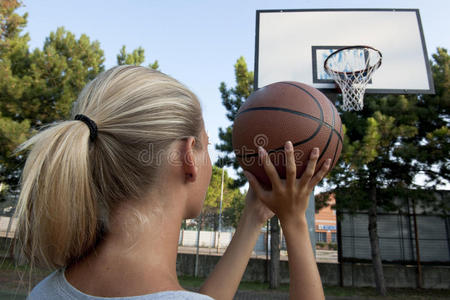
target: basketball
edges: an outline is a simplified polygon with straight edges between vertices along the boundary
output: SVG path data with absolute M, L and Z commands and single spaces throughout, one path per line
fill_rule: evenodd
M 322 92 L 308 85 L 297 82 L 277 82 L 261 88 L 252 93 L 239 109 L 235 117 L 232 134 L 232 146 L 238 162 L 243 169 L 248 171 L 255 175 L 261 184 L 270 188 L 271 183 L 265 172 L 262 164 L 258 162 L 258 146 L 263 147 L 267 152 L 281 179 L 286 179 L 286 162 L 284 150 L 285 141 L 292 141 L 294 148 L 294 153 L 297 169 L 297 178 L 299 178 L 305 169 L 312 149 L 318 146 L 320 153 L 316 168 L 316 173 L 329 157 L 331 161 L 330 170 L 334 167 L 341 153 L 343 142 L 342 122 L 334 105 Z

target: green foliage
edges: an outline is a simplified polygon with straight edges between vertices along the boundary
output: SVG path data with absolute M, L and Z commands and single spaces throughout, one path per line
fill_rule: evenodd
M 29 50 L 29 35 L 21 33 L 27 24 L 27 14 L 20 15 L 15 12 L 21 5 L 21 1 L 13 0 L 1 0 L 0 5 L 0 182 L 5 183 L 14 190 L 17 185 L 24 159 L 22 155 L 12 155 L 14 150 L 44 124 L 50 124 L 58 120 L 69 119 L 72 106 L 82 88 L 98 74 L 104 70 L 104 55 L 98 41 L 92 41 L 84 34 L 77 38 L 74 34 L 62 27 L 58 28 L 46 38 L 42 49 Z M 144 50 L 140 47 L 129 54 L 123 46 L 118 57 L 118 64 L 124 63 L 140 65 L 144 60 Z M 149 66 L 154 69 L 160 68 L 156 60 Z
M 338 247 L 336 243 L 328 243 L 328 249 L 337 251 L 338 249 Z
M 13 154 L 14 151 L 17 146 L 25 141 L 28 135 L 30 124 L 30 120 L 25 120 L 21 122 L 18 122 L 6 117 L 2 117 L 0 112 L 0 175 L 0 182 L 10 182 L 10 180 L 4 180 L 7 179 L 11 179 L 7 175 L 8 170 L 13 170 L 18 165 L 20 161 L 18 158 L 14 159 Z
M 223 200 L 222 198 L 222 214 L 223 226 L 231 226 L 236 228 L 240 216 L 244 206 L 244 201 L 245 197 L 238 188 L 231 188 L 234 184 L 233 179 L 229 177 L 227 172 L 224 170 Z M 220 202 L 222 182 L 222 169 L 216 166 L 213 166 L 212 174 L 210 183 L 208 187 L 207 195 L 204 204 L 202 213 L 207 216 L 211 216 L 207 220 L 211 229 L 216 230 L 218 229 L 218 221 L 220 210 Z
M 340 161 L 328 178 L 327 183 L 336 188 L 337 205 L 350 211 L 365 210 L 370 206 L 369 190 L 374 186 L 377 191 L 377 205 L 386 210 L 398 210 L 397 204 L 393 201 L 394 197 L 413 197 L 417 200 L 439 208 L 441 214 L 446 208 L 430 193 L 421 193 L 420 191 L 435 190 L 437 184 L 445 184 L 449 179 L 450 155 L 449 108 L 448 89 L 450 82 L 450 60 L 446 50 L 438 47 L 438 53 L 433 55 L 432 68 L 436 91 L 436 95 L 390 95 L 380 96 L 366 95 L 364 110 L 357 112 L 342 112 L 341 116 L 344 126 L 344 145 Z M 414 178 L 419 174 L 424 174 L 428 177 L 423 185 L 414 182 Z
M 247 64 L 244 58 L 240 57 L 234 66 L 235 72 L 235 78 L 236 84 L 234 88 L 228 88 L 224 82 L 221 83 L 219 89 L 221 94 L 222 102 L 227 111 L 226 115 L 229 121 L 233 122 L 237 112 L 243 103 L 254 90 L 254 76 L 253 72 L 248 70 Z M 219 137 L 222 143 L 216 145 L 216 149 L 224 153 L 224 156 L 220 157 L 216 163 L 217 166 L 232 166 L 235 170 L 239 169 L 239 163 L 230 155 L 233 153 L 232 142 L 232 125 L 225 128 L 219 128 Z M 242 172 L 238 171 L 238 178 L 234 183 L 234 187 L 240 187 L 246 184 L 246 179 Z
M 125 44 L 123 45 L 118 55 L 117 56 L 117 64 L 120 65 L 135 65 L 140 66 L 145 60 L 144 49 L 141 47 L 139 47 L 131 52 L 132 53 L 127 53 Z M 148 67 L 157 70 L 159 70 L 159 64 L 157 60 L 153 61 L 155 62 L 149 64 Z
M 98 41 L 91 42 L 89 38 L 84 34 L 78 39 L 71 33 L 60 27 L 55 32 L 51 32 L 49 36 L 45 39 L 43 50 L 35 49 L 30 56 L 31 63 L 30 65 L 31 71 L 28 78 L 22 80 L 30 79 L 28 93 L 22 96 L 20 108 L 22 117 L 33 120 L 31 126 L 50 123 L 56 120 L 65 119 L 69 117 L 72 106 L 82 88 L 99 73 L 104 70 L 103 64 L 104 60 L 103 52 Z
M 18 144 L 24 141 L 30 127 L 30 122 L 15 119 L 16 115 L 15 106 L 12 102 L 19 99 L 25 88 L 20 81 L 20 77 L 26 71 L 23 69 L 29 65 L 28 52 L 28 44 L 29 38 L 28 34 L 21 35 L 21 32 L 26 25 L 27 21 L 27 14 L 19 15 L 14 11 L 22 4 L 18 1 L 14 0 L 5 0 L 0 3 L 0 182 L 5 182 L 10 183 L 9 179 L 15 177 L 11 172 L 19 165 L 19 160 L 15 158 L 10 158 L 13 151 Z M 18 73 L 19 76 L 13 76 Z
M 230 203 L 229 207 L 228 207 L 224 210 L 222 215 L 223 217 L 223 222 L 224 226 L 230 226 L 234 228 L 237 228 L 240 219 L 244 208 L 245 206 L 245 200 L 246 194 L 242 194 L 239 190 L 240 189 L 236 189 L 235 191 L 234 189 L 233 197 Z
M 212 211 L 217 212 L 220 206 L 221 187 L 222 179 L 222 169 L 216 166 L 213 166 L 211 179 L 210 183 L 208 187 L 207 195 L 205 200 L 203 208 L 203 212 L 207 213 Z M 227 186 L 232 184 L 233 179 L 229 177 L 227 172 L 224 170 L 224 184 L 223 195 L 222 208 L 224 209 L 228 207 L 232 199 L 233 195 L 233 190 L 230 190 Z
M 319 213 L 319 211 L 323 208 L 328 206 L 329 204 L 329 197 L 331 193 L 332 192 L 323 192 L 314 196 L 315 200 L 315 213 Z
M 0 61 L 0 107 L 1 111 L 0 120 L 1 125 L 0 130 L 0 181 L 16 186 L 23 161 L 23 156 L 12 156 L 13 150 L 30 136 L 38 126 L 69 117 L 72 104 L 85 84 L 103 70 L 103 64 L 104 58 L 98 42 L 91 42 L 87 36 L 83 35 L 78 39 L 62 27 L 51 33 L 46 39 L 42 50 L 36 48 L 32 53 L 28 49 L 29 36 L 20 34 L 26 24 L 26 14 L 20 17 L 13 11 L 19 7 L 19 3 L 14 1 L 7 1 L 0 4 L 2 27 Z
M 337 250 L 337 244 L 335 243 L 318 242 L 317 242 L 316 243 L 316 249 L 323 250 Z

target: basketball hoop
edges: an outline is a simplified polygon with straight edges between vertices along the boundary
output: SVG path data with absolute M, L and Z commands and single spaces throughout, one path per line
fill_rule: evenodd
M 341 90 L 343 97 L 343 103 L 342 107 L 344 111 L 357 110 L 362 110 L 365 90 L 373 74 L 380 66 L 382 62 L 382 55 L 380 51 L 370 46 L 353 46 L 342 48 L 330 54 L 326 59 L 324 63 L 324 69 L 334 80 Z

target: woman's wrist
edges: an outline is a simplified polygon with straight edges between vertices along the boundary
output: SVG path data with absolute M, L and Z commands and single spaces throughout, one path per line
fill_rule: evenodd
M 241 216 L 241 220 L 242 220 L 249 226 L 251 226 L 258 229 L 259 230 L 265 224 L 267 220 L 263 220 L 257 213 L 246 207 L 245 207 Z
M 307 230 L 308 229 L 308 225 L 307 220 L 305 215 L 301 215 L 294 215 L 283 217 L 280 218 L 280 221 L 283 232 L 288 233 L 286 232 L 293 231 L 297 231 L 305 229 Z

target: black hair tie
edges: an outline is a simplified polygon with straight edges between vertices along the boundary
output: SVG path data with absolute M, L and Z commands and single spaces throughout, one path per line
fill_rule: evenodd
M 92 142 L 95 141 L 95 140 L 97 136 L 97 126 L 95 122 L 93 120 L 86 116 L 82 114 L 77 114 L 74 119 L 77 120 L 81 121 L 86 124 L 89 128 L 90 132 L 90 139 Z

